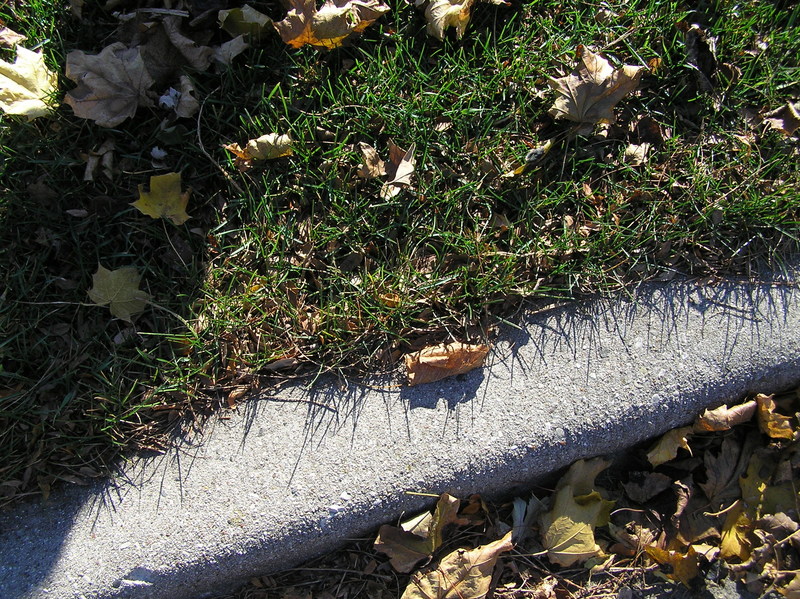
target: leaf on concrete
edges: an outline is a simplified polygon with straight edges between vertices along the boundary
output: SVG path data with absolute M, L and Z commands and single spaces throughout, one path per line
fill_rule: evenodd
M 720 557 L 727 560 L 733 557 L 737 558 L 743 562 L 750 558 L 752 546 L 748 538 L 753 528 L 751 520 L 747 515 L 742 501 L 738 500 L 726 513 L 726 517 L 722 527 L 720 543 Z
M 723 405 L 713 410 L 705 410 L 696 420 L 694 426 L 696 431 L 726 431 L 739 424 L 749 421 L 756 412 L 757 403 L 752 400 L 747 402 L 730 407 Z
M 540 529 L 542 533 L 542 543 L 547 552 L 548 559 L 553 563 L 567 567 L 586 560 L 600 552 L 600 548 L 595 541 L 594 530 L 596 526 L 608 521 L 608 515 L 614 503 L 605 500 L 596 492 L 575 497 L 571 486 L 565 486 L 556 492 L 551 510 L 543 514 L 540 519 Z
M 18 46 L 16 59 L 13 64 L 0 60 L 0 109 L 8 114 L 26 116 L 29 121 L 39 117 L 47 115 L 51 110 L 47 100 L 57 91 L 57 75 L 45 66 L 44 55 Z
M 242 7 L 225 10 L 220 10 L 218 14 L 218 21 L 221 28 L 233 37 L 243 36 L 246 41 L 255 42 L 260 40 L 269 31 L 274 31 L 271 26 L 273 22 L 271 18 L 245 3 Z
M 776 406 L 772 395 L 759 394 L 755 397 L 758 407 L 758 417 L 759 429 L 773 439 L 782 439 L 793 440 L 795 433 L 792 426 L 792 418 L 775 412 Z
M 95 121 L 99 126 L 114 127 L 134 115 L 139 106 L 152 106 L 152 102 L 146 93 L 154 81 L 147 71 L 138 48 L 129 49 L 123 44 L 118 42 L 104 48 L 99 55 L 89 55 L 79 50 L 71 52 L 67 55 L 66 76 L 79 84 L 65 96 L 65 102 L 71 106 L 76 116 Z
M 691 545 L 685 553 L 674 550 L 666 550 L 653 546 L 649 546 L 645 548 L 648 555 L 659 564 L 666 567 L 670 570 L 665 574 L 671 579 L 680 582 L 689 587 L 692 580 L 700 574 L 699 565 L 699 555 Z
M 408 384 L 412 386 L 437 381 L 450 376 L 466 373 L 482 365 L 489 350 L 487 345 L 474 345 L 455 342 L 453 343 L 427 347 L 419 351 L 405 356 Z
M 456 521 L 460 500 L 445 493 L 439 498 L 434 513 L 426 512 L 405 522 L 399 527 L 385 525 L 380 528 L 378 536 L 374 544 L 376 550 L 389 556 L 391 565 L 397 572 L 406 573 L 411 571 L 419 562 L 429 559 L 434 551 L 442 545 L 442 532 L 447 525 Z
M 505 536 L 498 540 L 471 550 L 459 549 L 442 558 L 437 567 L 426 573 L 417 573 L 413 575 L 400 599 L 483 599 L 488 593 L 495 565 L 500 555 L 513 549 L 510 530 Z
M 0 46 L 8 48 L 12 48 L 27 39 L 27 37 L 12 30 L 5 26 L 0 26 Z
M 691 450 L 688 443 L 688 438 L 692 433 L 694 429 L 690 426 L 674 429 L 663 435 L 647 453 L 647 457 L 653 467 L 658 466 L 675 458 L 680 448 L 685 449 L 691 454 Z
M 145 191 L 143 184 L 138 186 L 140 199 L 131 204 L 144 214 L 154 218 L 166 218 L 170 220 L 176 225 L 181 225 L 191 217 L 185 212 L 191 191 L 181 192 L 181 176 L 179 172 L 150 177 L 150 191 Z
M 274 25 L 284 42 L 290 46 L 296 48 L 306 45 L 331 49 L 341 46 L 347 37 L 361 32 L 384 13 L 389 11 L 389 7 L 380 0 L 327 0 L 318 11 L 316 7 L 316 0 L 288 0 L 289 8 L 286 18 Z
M 288 156 L 293 153 L 291 136 L 287 134 L 269 133 L 258 138 L 249 140 L 244 148 L 235 143 L 222 146 L 235 155 L 237 167 L 243 170 L 249 167 L 252 161 L 267 160 Z
M 800 110 L 797 105 L 788 102 L 780 108 L 767 113 L 763 115 L 763 121 L 768 124 L 771 128 L 776 130 L 788 136 L 792 135 L 800 126 Z
M 576 71 L 567 76 L 556 79 L 549 79 L 549 85 L 559 95 L 548 113 L 555 118 L 563 118 L 589 126 L 599 123 L 615 123 L 614 107 L 626 95 L 637 89 L 642 74 L 646 71 L 646 67 L 627 65 L 614 69 L 604 57 L 589 50 L 581 45 L 576 53 L 582 62 Z
M 479 0 L 430 0 L 426 2 L 422 0 L 415 2 L 416 6 L 425 5 L 425 17 L 427 24 L 426 30 L 428 34 L 440 40 L 444 39 L 445 30 L 450 27 L 455 28 L 457 39 L 461 39 L 470 20 L 473 7 Z M 502 0 L 486 0 L 487 2 L 498 5 L 508 5 L 509 3 Z
M 148 294 L 138 289 L 141 277 L 135 267 L 125 267 L 112 271 L 98 265 L 98 270 L 93 276 L 93 286 L 88 292 L 90 299 L 95 303 L 102 306 L 108 305 L 113 316 L 132 323 L 132 317 L 143 311 L 150 298 Z

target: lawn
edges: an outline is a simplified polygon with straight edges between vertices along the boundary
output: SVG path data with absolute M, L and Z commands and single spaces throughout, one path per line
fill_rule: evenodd
M 777 269 L 796 248 L 800 199 L 797 126 L 788 104 L 800 99 L 800 9 L 795 2 L 682 2 L 649 0 L 562 3 L 551 0 L 475 5 L 461 40 L 450 27 L 441 41 L 426 31 L 426 8 L 391 0 L 387 12 L 339 48 L 290 47 L 269 23 L 242 53 L 217 62 L 203 48 L 230 48 L 233 36 L 219 27 L 217 11 L 226 2 L 28 2 L 5 3 L 0 18 L 59 75 L 49 114 L 28 122 L 23 116 L 1 115 L 0 365 L 0 502 L 48 492 L 56 481 L 82 482 L 104 474 L 121 449 L 162 449 L 170 432 L 193 426 L 215 410 L 233 408 L 248 392 L 290 377 L 312 381 L 323 372 L 348 377 L 396 371 L 404 354 L 445 341 L 486 342 L 531 301 L 619 291 L 643 281 L 691 275 L 710 283 L 722 276 L 755 276 L 765 265 Z M 96 55 L 115 42 L 143 56 L 152 84 L 135 90 L 132 115 L 120 120 L 69 106 L 66 98 L 76 83 L 65 75 L 70 51 Z M 555 117 L 556 89 L 594 52 L 609 60 L 610 70 L 635 72 L 636 84 L 609 107 L 612 124 Z M 238 157 L 228 147 L 271 133 L 291 136 L 291 154 L 267 159 Z M 155 219 L 131 204 L 155 196 L 169 172 L 189 203 Z M 124 274 L 134 296 L 115 303 L 117 288 L 101 290 L 97 278 L 108 271 Z M 279 23 L 287 12 L 278 2 L 252 1 L 251 6 Z M 7 48 L 2 58 L 13 63 L 16 51 Z M 525 157 L 550 150 L 528 165 Z M 193 96 L 196 106 L 174 105 Z M 188 38 L 182 55 L 174 44 Z

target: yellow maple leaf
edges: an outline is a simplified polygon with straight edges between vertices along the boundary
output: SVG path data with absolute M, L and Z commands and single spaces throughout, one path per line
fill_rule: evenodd
M 30 120 L 47 115 L 51 109 L 46 100 L 57 90 L 57 75 L 48 69 L 44 62 L 44 58 L 41 54 L 18 46 L 15 64 L 0 60 L 0 109 L 9 114 L 24 115 Z
M 693 433 L 693 427 L 688 426 L 669 431 L 663 435 L 647 453 L 647 457 L 653 467 L 655 467 L 676 458 L 679 447 L 683 448 L 691 454 L 691 450 L 688 441 L 688 437 Z
M 181 192 L 181 175 L 177 173 L 168 173 L 164 175 L 150 177 L 150 192 L 145 191 L 143 184 L 138 186 L 140 199 L 131 204 L 141 212 L 153 218 L 167 218 L 177 225 L 181 225 L 191 217 L 185 211 L 191 191 Z
M 102 306 L 108 305 L 112 314 L 117 317 L 128 322 L 132 322 L 132 316 L 142 311 L 151 297 L 146 293 L 138 289 L 141 277 L 135 267 L 125 267 L 111 271 L 98 264 L 98 270 L 93 276 L 93 286 L 88 292 L 90 299 L 95 303 Z
M 323 48 L 332 49 L 340 46 L 348 36 L 361 32 L 384 13 L 389 11 L 389 7 L 380 0 L 327 0 L 319 10 L 316 7 L 316 0 L 288 0 L 289 10 L 285 19 L 273 24 L 284 42 L 292 47 L 297 48 L 307 44 Z

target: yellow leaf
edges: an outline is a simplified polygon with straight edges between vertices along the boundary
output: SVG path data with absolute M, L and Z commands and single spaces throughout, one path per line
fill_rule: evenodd
M 102 306 L 108 305 L 113 316 L 132 323 L 132 316 L 139 313 L 143 310 L 150 298 L 148 294 L 138 289 L 141 277 L 135 267 L 125 267 L 111 271 L 98 264 L 98 270 L 93 276 L 93 287 L 89 290 L 88 295 L 93 302 Z
M 466 373 L 482 365 L 489 350 L 487 345 L 473 345 L 456 342 L 435 346 L 431 346 L 417 352 L 405 356 L 408 381 L 410 386 L 437 381 L 450 376 Z
M 330 49 L 340 46 L 348 36 L 362 31 L 383 14 L 389 11 L 389 7 L 380 0 L 327 0 L 318 11 L 316 7 L 316 0 L 288 0 L 289 8 L 286 18 L 274 25 L 284 42 L 294 48 L 309 45 Z
M 57 89 L 57 75 L 46 67 L 42 54 L 18 46 L 16 59 L 13 65 L 0 59 L 0 108 L 8 114 L 23 115 L 30 120 L 47 115 L 51 109 L 47 102 Z
M 752 529 L 752 524 L 745 511 L 742 501 L 738 500 L 732 509 L 728 510 L 725 521 L 722 528 L 720 546 L 720 557 L 723 559 L 728 559 L 735 556 L 743 562 L 747 560 L 750 556 L 751 550 L 751 544 L 747 538 Z
M 181 175 L 177 173 L 169 173 L 164 175 L 154 176 L 150 178 L 150 192 L 145 191 L 143 185 L 138 185 L 140 199 L 131 204 L 141 212 L 153 218 L 167 218 L 177 225 L 181 225 L 191 217 L 185 212 L 190 192 L 181 192 Z
M 426 573 L 416 573 L 409 582 L 401 599 L 483 599 L 489 591 L 493 570 L 499 555 L 512 549 L 511 530 L 505 536 L 498 540 L 471 550 L 459 549 L 442 558 L 437 567 Z
M 777 439 L 785 439 L 792 440 L 794 437 L 794 432 L 792 428 L 792 418 L 780 414 L 775 412 L 776 406 L 771 395 L 757 394 L 756 401 L 758 405 L 758 421 L 761 432 L 767 434 L 770 438 Z
M 244 149 L 236 143 L 222 146 L 236 156 L 236 163 L 239 168 L 248 168 L 250 163 L 255 160 L 269 160 L 291 155 L 293 153 L 291 136 L 287 134 L 270 133 L 248 141 Z
M 596 492 L 574 498 L 572 486 L 568 485 L 557 491 L 553 501 L 552 509 L 541 516 L 542 543 L 547 552 L 547 557 L 551 562 L 567 567 L 586 560 L 600 552 L 600 547 L 595 543 L 594 530 L 596 526 L 608 520 L 608 515 L 614 503 L 605 500 Z
M 692 580 L 699 575 L 698 554 L 692 546 L 684 553 L 673 550 L 668 551 L 654 546 L 647 546 L 645 549 L 649 556 L 661 565 L 668 566 L 671 570 L 667 575 L 670 579 L 678 581 L 689 587 Z
M 427 23 L 426 31 L 430 35 L 440 40 L 444 39 L 445 30 L 450 27 L 454 27 L 456 31 L 456 38 L 461 39 L 471 18 L 471 11 L 477 0 L 430 0 L 425 9 L 425 16 Z M 509 5 L 503 0 L 485 0 L 497 5 Z M 417 0 L 416 5 L 420 5 L 424 3 Z
M 688 437 L 693 431 L 693 426 L 681 427 L 683 428 L 674 429 L 664 434 L 648 452 L 647 457 L 653 467 L 655 467 L 676 458 L 679 447 L 691 452 L 688 442 Z

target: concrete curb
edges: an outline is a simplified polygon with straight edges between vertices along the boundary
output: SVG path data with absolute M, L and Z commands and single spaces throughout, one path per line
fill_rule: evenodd
M 644 286 L 633 300 L 595 300 L 535 315 L 498 343 L 486 368 L 457 378 L 413 388 L 382 390 L 353 386 L 343 392 L 330 385 L 311 391 L 298 387 L 246 403 L 239 417 L 213 422 L 202 439 L 185 440 L 171 454 L 130 464 L 121 479 L 92 489 L 71 488 L 44 504 L 26 504 L 0 515 L 0 598 L 200 598 L 231 589 L 251 576 L 290 567 L 337 546 L 343 539 L 361 536 L 404 512 L 417 512 L 431 501 L 403 491 L 503 494 L 522 489 L 532 481 L 577 459 L 612 452 L 688 422 L 701 410 L 755 391 L 772 392 L 800 380 L 800 292 L 796 284 L 760 285 L 727 283 L 706 288 L 680 283 Z

